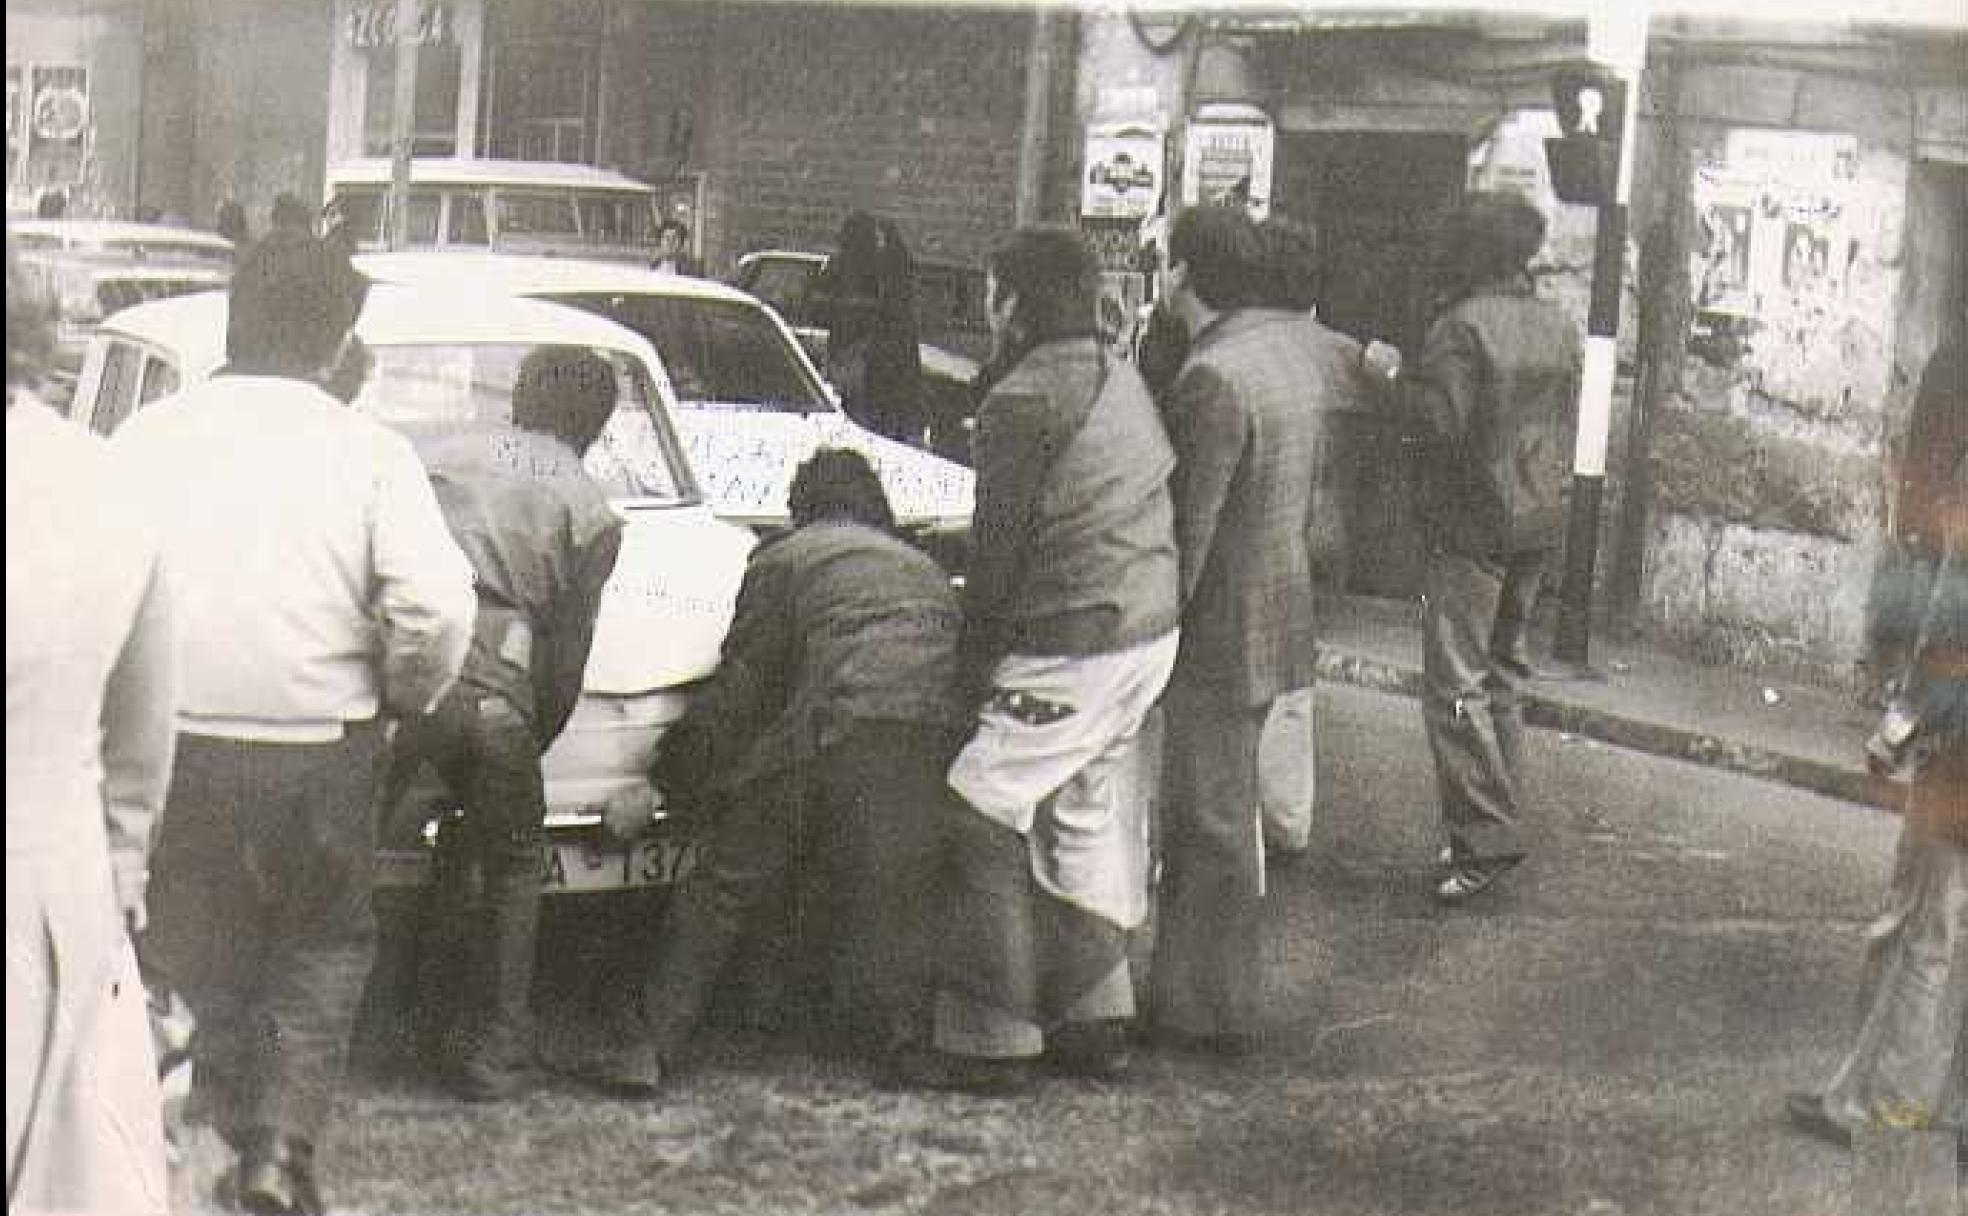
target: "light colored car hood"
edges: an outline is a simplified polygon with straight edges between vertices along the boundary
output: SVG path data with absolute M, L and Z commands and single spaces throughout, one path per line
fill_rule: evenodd
M 618 507 L 626 522 L 616 567 L 604 590 L 583 686 L 587 693 L 630 695 L 704 679 L 716 666 L 753 538 L 701 508 Z
M 788 516 L 787 497 L 796 467 L 822 445 L 853 449 L 868 458 L 882 480 L 899 523 L 956 526 L 969 521 L 974 502 L 974 473 L 965 467 L 863 429 L 839 413 L 790 414 L 733 407 L 684 405 L 673 412 L 691 464 L 713 509 L 722 517 L 751 524 L 784 523 Z

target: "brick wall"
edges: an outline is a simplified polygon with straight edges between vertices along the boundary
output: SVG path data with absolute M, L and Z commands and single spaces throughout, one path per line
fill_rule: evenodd
M 895 217 L 918 257 L 975 262 L 1013 222 L 1029 13 L 1021 11 L 746 4 L 720 7 L 715 15 L 707 122 L 700 119 L 697 165 L 708 173 L 706 236 L 711 272 L 722 273 L 739 254 L 756 247 L 830 247 L 844 214 L 858 207 Z

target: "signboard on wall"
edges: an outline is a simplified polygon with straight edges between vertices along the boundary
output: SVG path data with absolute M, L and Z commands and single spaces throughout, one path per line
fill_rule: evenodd
M 1086 174 L 1082 184 L 1081 215 L 1086 218 L 1142 220 L 1153 212 L 1162 196 L 1164 135 L 1158 126 L 1145 123 L 1108 123 L 1089 126 L 1086 138 Z
M 1269 116 L 1254 106 L 1226 103 L 1199 106 L 1187 129 L 1182 173 L 1182 200 L 1185 205 L 1238 203 L 1247 207 L 1255 218 L 1263 219 L 1270 209 L 1276 128 Z

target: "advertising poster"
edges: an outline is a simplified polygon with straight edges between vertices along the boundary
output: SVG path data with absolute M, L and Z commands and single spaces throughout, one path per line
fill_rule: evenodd
M 1860 257 L 1866 234 L 1852 212 L 1857 173 L 1857 139 L 1846 134 L 1744 129 L 1729 132 L 1722 155 L 1699 166 L 1694 183 L 1700 236 L 1696 265 L 1691 267 L 1696 309 L 1694 341 L 1697 352 L 1719 359 L 1734 357 L 1757 329 L 1825 329 L 1841 311 L 1854 261 Z
M 33 181 L 56 186 L 74 184 L 82 179 L 90 117 L 87 69 L 80 66 L 33 65 L 28 119 L 30 174 Z
M 1254 217 L 1264 219 L 1270 209 L 1275 128 L 1268 115 L 1253 106 L 1224 104 L 1201 106 L 1188 127 L 1184 151 L 1183 204 L 1240 204 L 1248 207 Z
M 1142 220 L 1153 212 L 1162 194 L 1164 137 L 1159 127 L 1143 123 L 1098 124 L 1088 129 L 1086 143 L 1087 172 L 1082 184 L 1081 214 L 1084 218 Z

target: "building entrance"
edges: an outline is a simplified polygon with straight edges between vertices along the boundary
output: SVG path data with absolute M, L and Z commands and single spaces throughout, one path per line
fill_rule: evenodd
M 1324 272 L 1320 316 L 1327 325 L 1364 341 L 1390 341 L 1412 359 L 1421 351 L 1432 293 L 1431 234 L 1437 218 L 1460 199 L 1466 174 L 1467 141 L 1455 133 L 1284 132 L 1279 137 L 1274 204 L 1282 213 L 1316 224 L 1323 252 Z M 1413 510 L 1409 467 L 1391 409 L 1353 437 L 1354 458 L 1342 499 L 1352 505 L 1352 548 L 1346 582 L 1349 591 L 1401 598 L 1420 592 L 1423 553 Z

